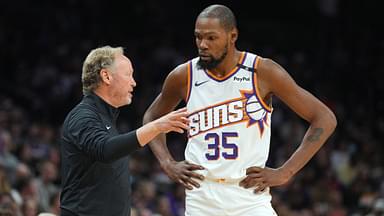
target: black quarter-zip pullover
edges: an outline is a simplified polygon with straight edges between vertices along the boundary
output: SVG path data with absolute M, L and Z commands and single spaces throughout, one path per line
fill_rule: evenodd
M 119 113 L 118 109 L 111 106 L 94 93 L 85 96 L 80 103 L 70 111 L 65 120 L 62 128 L 61 145 L 62 182 L 61 203 L 62 215 L 94 216 L 98 215 L 119 216 L 125 216 L 130 215 L 130 202 L 131 184 L 128 163 L 129 159 L 128 155 L 140 147 L 136 134 L 136 130 L 120 135 L 116 128 L 116 121 Z

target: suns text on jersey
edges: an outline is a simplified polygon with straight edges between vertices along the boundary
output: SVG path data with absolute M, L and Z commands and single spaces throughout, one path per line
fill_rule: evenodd
M 211 106 L 201 110 L 195 112 L 189 115 L 190 124 L 189 137 L 195 136 L 201 133 L 209 130 L 244 121 L 249 119 L 244 111 L 245 101 L 247 99 L 242 97 Z

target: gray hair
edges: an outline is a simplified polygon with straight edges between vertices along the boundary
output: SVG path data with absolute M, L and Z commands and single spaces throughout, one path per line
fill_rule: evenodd
M 116 54 L 123 54 L 124 52 L 123 47 L 117 47 L 105 46 L 98 48 L 94 49 L 90 52 L 86 58 L 83 63 L 82 72 L 82 79 L 83 93 L 84 95 L 88 94 L 97 88 L 101 80 L 100 73 L 101 69 L 110 68 L 113 66 L 115 59 Z

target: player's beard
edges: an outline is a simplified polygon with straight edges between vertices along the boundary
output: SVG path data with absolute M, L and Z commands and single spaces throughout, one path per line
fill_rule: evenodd
M 202 60 L 201 57 L 199 59 L 197 63 L 197 66 L 201 69 L 206 69 L 210 70 L 216 67 L 223 61 L 227 54 L 228 48 L 229 47 L 225 46 L 223 54 L 218 58 L 214 58 L 212 55 L 210 60 Z

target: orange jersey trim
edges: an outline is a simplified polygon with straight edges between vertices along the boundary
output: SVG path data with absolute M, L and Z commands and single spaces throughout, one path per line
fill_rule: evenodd
M 187 66 L 187 92 L 185 101 L 187 104 L 190 97 L 192 85 L 192 62 L 190 61 Z
M 257 72 L 253 73 L 253 84 L 255 91 L 257 97 L 262 106 L 266 111 L 271 112 L 272 110 L 271 106 L 267 105 L 267 104 L 263 99 L 260 94 L 257 82 Z M 258 56 L 256 56 L 253 67 L 257 70 L 259 62 L 260 62 L 260 57 Z

